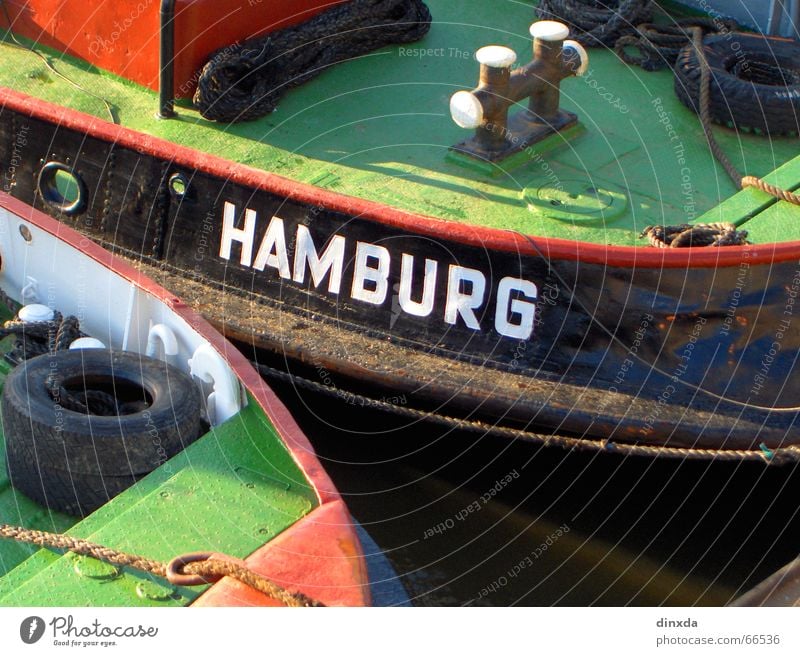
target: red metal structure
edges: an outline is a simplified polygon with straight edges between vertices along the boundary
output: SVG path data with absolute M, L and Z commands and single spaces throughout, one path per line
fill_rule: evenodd
M 79 2 L 75 0 L 4 0 L 14 32 L 41 44 L 82 59 L 98 67 L 155 90 L 159 84 L 159 24 L 160 0 L 102 0 L 98 3 Z M 211 53 L 218 49 L 306 21 L 321 12 L 338 4 L 343 0 L 252 0 L 233 2 L 214 0 L 175 0 L 175 30 L 174 97 L 189 97 L 194 91 L 199 72 Z M 5 12 L 0 12 L 0 27 L 9 27 Z

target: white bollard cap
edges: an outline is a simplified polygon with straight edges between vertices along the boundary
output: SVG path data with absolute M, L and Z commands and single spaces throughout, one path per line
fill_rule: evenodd
M 508 68 L 516 62 L 517 56 L 513 50 L 504 46 L 490 45 L 479 49 L 475 55 L 477 60 L 480 64 L 489 66 L 493 68 Z
M 452 96 L 450 102 L 450 110 L 453 121 L 460 127 L 468 129 L 474 129 L 479 127 L 483 123 L 484 115 L 483 108 L 479 100 L 470 91 L 459 91 Z
M 18 315 L 20 320 L 25 323 L 36 323 L 50 321 L 55 317 L 54 310 L 43 304 L 28 304 L 20 309 Z
M 579 77 L 584 75 L 587 71 L 589 67 L 589 56 L 585 48 L 579 43 L 573 40 L 566 40 L 563 45 L 565 50 L 569 48 L 573 49 L 578 53 L 580 60 L 580 64 L 575 74 Z
M 557 21 L 544 20 L 533 23 L 530 27 L 530 34 L 535 39 L 540 39 L 546 41 L 557 41 L 566 39 L 569 34 L 569 30 L 567 26 L 562 23 Z
M 106 348 L 105 344 L 96 338 L 88 337 L 82 337 L 73 341 L 69 346 L 69 350 L 86 349 L 104 349 Z

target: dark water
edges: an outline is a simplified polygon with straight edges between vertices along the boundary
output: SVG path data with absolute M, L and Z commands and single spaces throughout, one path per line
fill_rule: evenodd
M 286 384 L 274 387 L 305 430 L 352 512 L 387 554 L 415 605 L 723 605 L 794 558 L 800 549 L 798 507 L 800 483 L 797 466 L 778 468 L 760 464 L 648 459 L 568 452 L 505 439 L 452 431 L 295 390 Z

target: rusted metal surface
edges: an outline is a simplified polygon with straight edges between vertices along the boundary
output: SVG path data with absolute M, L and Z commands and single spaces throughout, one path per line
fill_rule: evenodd
M 454 146 L 454 150 L 484 160 L 499 161 L 534 144 L 552 134 L 575 125 L 577 116 L 560 108 L 560 84 L 563 79 L 577 74 L 581 64 L 580 54 L 574 49 L 564 47 L 564 38 L 547 39 L 535 37 L 533 41 L 533 61 L 512 71 L 513 58 L 509 57 L 503 62 L 481 61 L 479 85 L 471 93 L 483 109 L 483 121 L 475 130 L 475 135 L 470 139 Z M 509 117 L 509 112 L 514 103 L 528 98 L 528 108 Z M 481 53 L 499 47 L 492 46 L 478 51 L 477 59 L 481 60 Z

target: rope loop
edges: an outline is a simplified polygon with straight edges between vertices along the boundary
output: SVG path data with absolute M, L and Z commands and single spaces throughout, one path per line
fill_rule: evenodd
M 175 585 L 205 585 L 229 576 L 290 607 L 323 607 L 324 604 L 300 592 L 290 592 L 247 567 L 245 562 L 226 555 L 209 552 L 192 553 L 176 557 L 167 564 L 158 561 L 127 553 L 64 534 L 50 533 L 0 523 L 0 537 L 43 547 L 65 550 L 81 555 L 92 557 L 115 565 L 128 566 L 168 580 Z

